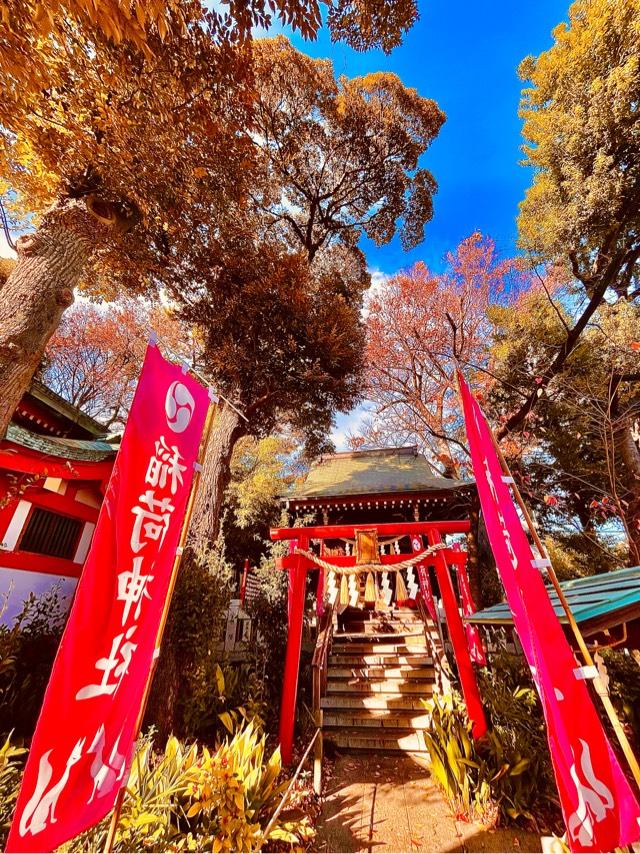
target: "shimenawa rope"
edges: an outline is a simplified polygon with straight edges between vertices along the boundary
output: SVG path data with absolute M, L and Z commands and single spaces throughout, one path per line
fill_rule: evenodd
M 365 572 L 398 572 L 412 567 L 419 563 L 425 558 L 437 551 L 446 547 L 446 543 L 438 543 L 417 554 L 406 560 L 389 564 L 365 564 L 352 567 L 338 567 L 331 563 L 324 560 L 310 552 L 296 547 L 295 553 L 305 557 L 321 568 L 339 575 L 348 575 L 359 574 Z

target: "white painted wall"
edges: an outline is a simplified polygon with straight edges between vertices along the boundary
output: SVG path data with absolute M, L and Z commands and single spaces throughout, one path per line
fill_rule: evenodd
M 2 543 L 3 548 L 10 551 L 14 550 L 18 541 L 31 507 L 31 502 L 20 500 L 9 525 Z
M 74 563 L 82 564 L 86 559 L 96 525 L 90 522 L 85 522 L 83 530 L 73 560 Z

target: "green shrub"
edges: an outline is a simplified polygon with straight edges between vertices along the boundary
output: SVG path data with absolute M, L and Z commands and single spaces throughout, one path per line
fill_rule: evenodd
M 210 549 L 198 554 L 187 548 L 183 557 L 171 605 L 157 669 L 154 678 L 144 725 L 155 727 L 162 742 L 172 733 L 180 737 L 208 737 L 205 731 L 211 722 L 208 717 L 201 731 L 192 708 L 193 697 L 202 697 L 202 678 L 212 674 L 212 669 L 220 659 L 218 648 L 226 618 L 231 592 L 231 569 L 225 558 L 223 540 L 219 539 Z M 186 714 L 190 715 L 189 728 L 184 727 Z M 204 707 L 203 713 L 208 716 L 208 708 Z
M 490 666 L 479 671 L 479 686 L 492 731 L 496 738 L 492 748 L 496 767 L 505 763 L 514 768 L 525 757 L 528 761 L 526 775 L 507 774 L 501 781 L 501 809 L 504 817 L 514 819 L 521 815 L 541 814 L 553 824 L 558 814 L 558 801 L 543 712 L 528 669 L 520 656 L 504 653 L 494 657 Z
M 432 772 L 456 816 L 473 819 L 491 810 L 491 792 L 486 779 L 485 770 L 476 751 L 471 734 L 471 723 L 468 718 L 465 707 L 450 695 L 435 696 L 424 704 L 431 716 L 430 730 L 425 733 L 425 739 L 429 752 Z
M 431 715 L 431 726 L 425 737 L 430 754 L 433 774 L 455 814 L 468 820 L 478 820 L 486 824 L 507 823 L 521 818 L 555 827 L 558 817 L 554 780 L 547 746 L 543 719 L 533 687 L 512 684 L 513 672 L 504 668 L 483 672 L 481 692 L 489 712 L 491 729 L 483 739 L 476 741 L 471 737 L 471 724 L 464 704 L 459 697 L 437 696 L 425 704 Z
M 297 846 L 312 837 L 313 830 L 307 818 L 288 820 L 283 812 L 266 834 L 267 827 L 288 785 L 288 779 L 282 779 L 279 750 L 267 758 L 265 754 L 266 737 L 251 723 L 244 725 L 212 753 L 194 743 L 186 747 L 173 737 L 169 738 L 163 753 L 154 754 L 151 738 L 143 738 L 135 754 L 114 842 L 113 851 L 259 851 L 278 840 Z M 103 850 L 110 820 L 106 819 L 99 825 L 64 847 L 66 851 L 76 852 Z
M 24 761 L 27 750 L 11 744 L 9 736 L 0 749 L 0 849 L 4 849 L 4 843 L 8 832 L 15 803 L 17 799 Z
M 193 737 L 212 744 L 224 731 L 233 732 L 241 720 L 252 721 L 257 730 L 263 728 L 266 714 L 265 703 L 262 697 L 262 687 L 252 665 L 247 663 L 235 664 L 226 663 L 222 665 L 210 658 L 201 662 L 195 674 L 199 677 L 193 679 L 189 702 L 185 707 L 184 718 L 184 731 L 188 737 Z
M 61 603 L 58 589 L 54 589 L 38 597 L 31 593 L 11 626 L 0 624 L 0 734 L 4 739 L 11 730 L 19 737 L 30 737 L 34 729 L 66 618 L 66 607 Z
M 631 728 L 636 747 L 640 748 L 640 670 L 638 665 L 625 651 L 612 649 L 610 650 L 602 650 L 601 654 L 609 677 L 609 691 L 614 705 L 619 716 Z

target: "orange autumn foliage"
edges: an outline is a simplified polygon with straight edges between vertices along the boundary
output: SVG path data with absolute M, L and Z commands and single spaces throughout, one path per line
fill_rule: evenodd
M 373 444 L 397 444 L 418 443 L 440 470 L 449 475 L 458 475 L 466 460 L 466 444 L 458 407 L 455 374 L 457 363 L 473 374 L 475 389 L 480 392 L 491 383 L 491 375 L 486 372 L 491 328 L 489 313 L 492 305 L 514 299 L 526 280 L 516 260 L 499 258 L 493 241 L 477 232 L 461 242 L 455 251 L 447 256 L 445 271 L 435 274 L 423 262 L 392 277 L 373 294 L 368 302 L 366 369 L 366 397 L 373 403 L 373 416 L 365 426 L 364 436 Z

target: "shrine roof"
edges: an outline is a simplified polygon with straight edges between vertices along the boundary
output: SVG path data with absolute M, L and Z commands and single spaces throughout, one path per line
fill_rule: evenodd
M 573 579 L 561 582 L 560 586 L 568 603 L 577 623 L 586 631 L 617 624 L 626 619 L 638 619 L 640 615 L 640 567 L 630 567 L 582 578 Z M 508 604 L 503 602 L 478 612 L 465 619 L 465 622 L 488 626 L 513 626 L 513 617 Z M 548 590 L 552 605 L 560 622 L 566 624 L 568 620 L 555 590 L 549 585 Z
M 305 480 L 287 499 L 294 502 L 350 496 L 385 494 L 424 494 L 455 490 L 461 487 L 470 486 L 473 482 L 448 478 L 435 474 L 424 455 L 419 453 L 414 445 L 400 448 L 385 448 L 343 452 L 322 456 L 313 463 Z
M 119 447 L 101 439 L 73 439 L 48 436 L 34 433 L 14 423 L 10 423 L 6 435 L 6 440 L 31 450 L 55 457 L 80 461 L 88 461 L 97 462 L 114 457 Z
M 38 403 L 48 408 L 70 423 L 77 425 L 96 438 L 103 438 L 108 432 L 104 425 L 100 423 L 69 402 L 40 380 L 33 379 L 26 394 L 38 401 Z

